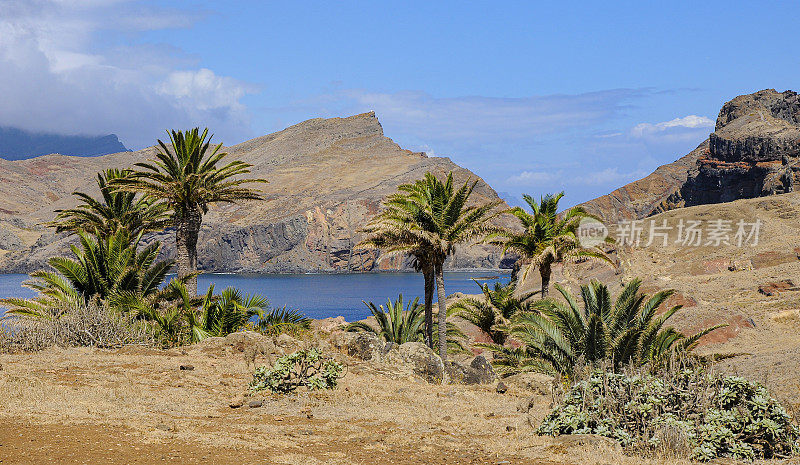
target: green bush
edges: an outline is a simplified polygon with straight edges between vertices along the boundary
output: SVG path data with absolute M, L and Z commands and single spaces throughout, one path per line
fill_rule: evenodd
M 536 432 L 541 435 L 582 434 L 597 434 L 615 439 L 624 447 L 636 450 L 665 448 L 665 438 L 678 439 L 682 448 L 695 460 L 710 460 L 717 457 L 730 457 L 748 460 L 759 458 L 786 458 L 797 452 L 799 432 L 784 408 L 770 396 L 765 387 L 736 376 L 715 376 L 697 368 L 687 368 L 668 374 L 653 375 L 641 370 L 615 374 L 609 371 L 595 371 L 585 380 L 577 383 L 566 393 L 562 405 L 556 407 L 545 419 Z
M 279 358 L 270 370 L 265 366 L 257 368 L 253 375 L 253 379 L 250 384 L 250 390 L 255 391 L 267 390 L 278 393 L 284 393 L 291 392 L 301 386 L 307 386 L 309 390 L 326 389 L 333 389 L 337 386 L 338 380 L 342 376 L 343 366 L 339 363 L 329 358 L 322 356 L 318 350 L 313 348 L 301 350 L 289 355 Z

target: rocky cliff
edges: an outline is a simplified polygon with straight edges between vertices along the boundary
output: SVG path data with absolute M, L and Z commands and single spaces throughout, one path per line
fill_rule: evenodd
M 333 272 L 404 268 L 402 260 L 380 260 L 376 251 L 354 250 L 354 246 L 361 238 L 360 229 L 379 210 L 381 200 L 400 184 L 421 178 L 427 170 L 441 175 L 453 170 L 456 180 L 479 179 L 474 195 L 478 201 L 498 200 L 496 192 L 474 174 L 445 158 L 432 157 L 402 149 L 385 135 L 374 112 L 346 118 L 312 119 L 278 132 L 226 148 L 230 159 L 240 159 L 254 165 L 253 176 L 267 179 L 270 183 L 263 186 L 267 200 L 213 207 L 205 219 L 199 243 L 200 268 L 208 271 L 229 272 Z M 93 174 L 104 168 L 128 166 L 153 156 L 154 149 L 87 158 L 50 155 L 22 161 L 0 160 L 0 272 L 26 272 L 42 267 L 47 257 L 65 252 L 68 240 L 39 225 L 53 218 L 53 210 L 74 205 L 73 190 L 95 193 Z M 500 266 L 499 250 L 478 246 L 461 248 L 447 265 L 451 268 L 496 268 Z M 174 253 L 174 240 L 170 230 L 152 237 L 163 241 L 168 256 Z
M 725 104 L 719 112 L 714 132 L 692 152 L 670 164 L 662 166 L 648 176 L 584 204 L 587 208 L 610 222 L 646 217 L 656 213 L 680 207 L 733 201 L 737 199 L 757 197 L 794 191 L 800 184 L 800 97 L 793 91 L 780 92 L 771 89 L 737 97 Z

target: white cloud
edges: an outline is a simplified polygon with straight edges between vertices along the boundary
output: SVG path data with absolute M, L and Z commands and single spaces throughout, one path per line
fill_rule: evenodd
M 512 176 L 507 179 L 507 183 L 511 185 L 526 186 L 532 186 L 541 183 L 551 183 L 562 178 L 562 172 L 526 171 L 522 171 L 518 174 Z
M 632 136 L 637 137 L 644 137 L 672 130 L 701 129 L 713 128 L 715 124 L 713 120 L 707 117 L 695 115 L 689 115 L 684 117 L 678 118 L 668 121 L 656 123 L 641 123 L 636 125 L 631 131 Z
M 195 62 L 178 49 L 148 44 L 104 47 L 105 43 L 120 43 L 106 38 L 118 35 L 130 36 L 143 31 L 189 27 L 200 17 L 196 13 L 157 8 L 132 0 L 93 0 L 87 1 L 57 0 L 5 0 L 0 3 L 0 84 L 4 94 L 0 125 L 19 127 L 23 129 L 71 134 L 118 134 L 126 145 L 137 148 L 153 144 L 166 128 L 207 125 L 225 141 L 250 136 L 250 114 L 240 100 L 245 94 L 255 91 L 254 87 L 230 77 L 220 76 L 208 69 L 191 69 Z

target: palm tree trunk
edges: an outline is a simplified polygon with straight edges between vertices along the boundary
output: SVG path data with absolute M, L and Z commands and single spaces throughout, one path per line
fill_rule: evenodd
M 175 219 L 178 277 L 182 278 L 197 272 L 197 244 L 199 232 L 202 220 L 202 215 L 198 207 L 196 207 L 186 209 L 180 216 L 176 215 Z M 197 278 L 195 276 L 186 281 L 186 286 L 190 296 L 197 296 Z
M 424 284 L 425 326 L 425 343 L 432 349 L 434 349 L 433 336 L 433 322 L 432 305 L 435 283 L 435 279 L 433 266 L 427 265 L 423 267 Z
M 539 267 L 541 279 L 541 298 L 547 297 L 549 289 L 549 285 L 551 276 L 551 263 L 547 262 L 543 262 Z
M 441 263 L 436 265 L 435 269 L 436 283 L 438 295 L 438 305 L 439 309 L 438 322 L 439 350 L 439 354 L 443 362 L 447 359 L 447 344 L 446 311 L 445 292 L 443 274 L 443 263 Z

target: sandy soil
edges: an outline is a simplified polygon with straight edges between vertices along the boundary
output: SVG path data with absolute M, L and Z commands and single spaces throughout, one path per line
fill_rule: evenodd
M 512 384 L 506 394 L 497 393 L 494 386 L 431 385 L 415 377 L 400 377 L 383 367 L 338 356 L 347 364 L 347 373 L 337 390 L 246 398 L 243 407 L 231 408 L 229 404 L 245 392 L 252 371 L 235 348 L 201 344 L 190 348 L 167 351 L 130 347 L 115 351 L 88 349 L 52 349 L 32 354 L 0 355 L 0 457 L 1 463 L 223 463 L 330 464 L 377 463 L 429 464 L 442 463 L 490 464 L 635 463 L 620 453 L 604 446 L 566 445 L 536 436 L 530 424 L 543 417 L 552 400 Z M 533 397 L 535 405 L 528 414 L 517 409 Z M 263 407 L 248 408 L 248 400 L 263 400 Z M 181 365 L 192 364 L 195 370 L 179 370 Z

